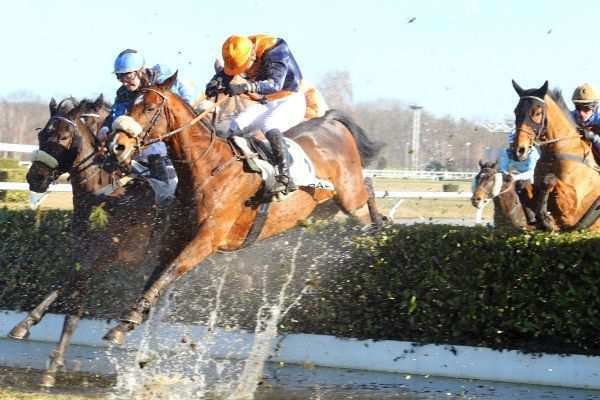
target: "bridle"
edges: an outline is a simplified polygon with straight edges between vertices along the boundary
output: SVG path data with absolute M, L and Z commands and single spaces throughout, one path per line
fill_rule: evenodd
M 491 190 L 480 189 L 486 196 L 486 200 L 490 200 L 510 190 L 510 185 L 502 191 L 502 186 L 504 182 L 503 178 L 503 174 L 500 172 L 494 172 L 494 182 Z M 479 185 L 481 176 L 490 176 L 493 170 L 481 170 L 475 178 L 473 185 L 472 191 L 475 192 L 475 188 Z
M 60 168 L 62 162 L 48 152 L 41 149 L 37 150 L 34 154 L 33 161 L 39 161 L 51 170 L 51 181 L 55 180 L 63 173 L 68 172 L 72 176 L 83 172 L 90 164 L 80 169 L 82 165 L 93 157 L 97 148 L 97 139 L 95 134 L 91 130 L 84 122 L 84 126 L 88 129 L 91 136 L 94 140 L 94 150 L 88 155 L 84 157 L 77 163 L 67 168 Z M 55 115 L 50 117 L 49 123 L 55 120 L 61 121 L 67 124 L 71 133 L 69 142 L 67 146 L 60 145 L 68 154 L 79 149 L 77 142 L 81 137 L 81 133 L 76 122 L 64 116 Z M 96 113 L 81 113 L 78 118 L 83 122 L 83 118 L 93 118 L 100 119 L 100 115 Z
M 528 126 L 531 130 L 531 132 L 525 131 L 528 137 L 530 143 L 529 146 L 530 149 L 535 146 L 541 147 L 561 141 L 575 139 L 580 139 L 579 135 L 564 136 L 562 137 L 551 139 L 545 139 L 547 133 L 548 123 L 546 104 L 545 100 L 539 97 L 527 95 L 525 96 L 520 96 L 520 102 L 524 99 L 532 99 L 542 105 L 542 121 L 539 123 L 533 121 L 528 113 L 526 119 L 520 124 Z M 515 131 L 516 136 L 517 134 L 524 129 L 520 128 Z
M 160 96 L 161 102 L 152 116 L 147 126 L 143 128 L 139 135 L 133 135 L 129 132 L 125 132 L 130 136 L 136 140 L 136 146 L 138 153 L 155 143 L 164 141 L 174 136 L 199 122 L 210 112 L 220 104 L 223 100 L 214 102 L 212 106 L 208 108 L 187 123 L 180 127 L 175 129 L 171 129 L 173 119 L 168 104 L 168 97 L 156 89 L 150 88 L 143 88 L 141 93 L 152 92 Z M 168 132 L 150 140 L 146 140 L 148 136 L 159 120 L 162 112 L 167 122 L 167 128 Z M 215 128 L 210 126 L 210 140 L 209 144 L 200 156 L 189 162 L 192 163 L 200 160 L 207 156 L 212 148 L 217 138 Z M 182 160 L 173 160 L 177 162 Z

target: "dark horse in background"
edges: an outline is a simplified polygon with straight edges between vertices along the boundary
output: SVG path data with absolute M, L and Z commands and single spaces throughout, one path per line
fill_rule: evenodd
M 561 94 L 558 90 L 549 92 L 547 80 L 540 88 L 524 90 L 513 80 L 513 86 L 520 98 L 515 110 L 515 122 L 516 136 L 513 146 L 514 159 L 525 160 L 528 148 L 535 145 L 540 148 L 541 157 L 536 165 L 534 179 L 535 192 L 534 197 L 538 223 L 542 229 L 557 231 L 566 231 L 580 229 L 600 230 L 600 179 L 599 168 L 594 158 L 590 144 L 580 135 Z
M 493 201 L 494 207 L 494 227 L 503 228 L 532 229 L 533 227 L 529 222 L 522 201 L 516 188 L 516 183 L 511 174 L 500 172 L 497 166 L 497 162 L 483 162 L 479 161 L 480 170 L 474 179 L 473 184 L 471 201 L 473 206 L 479 209 L 484 207 L 488 202 Z
M 141 324 L 166 288 L 217 250 L 235 250 L 241 248 L 251 231 L 260 206 L 251 200 L 260 189 L 263 183 L 260 174 L 245 171 L 244 162 L 230 142 L 217 136 L 209 118 L 199 119 L 191 108 L 169 89 L 176 78 L 176 74 L 162 84 L 145 90 L 130 111 L 130 122 L 137 126 L 132 132 L 116 131 L 110 148 L 120 162 L 128 163 L 134 150 L 153 140 L 166 140 L 171 157 L 175 159 L 179 178 L 178 198 L 186 206 L 190 228 L 189 233 L 181 239 L 171 261 L 163 266 L 159 274 L 149 281 L 146 290 L 118 325 L 108 332 L 104 339 L 121 344 L 126 334 Z M 334 200 L 344 213 L 360 216 L 365 223 L 379 217 L 362 172 L 362 167 L 377 155 L 381 146 L 368 138 L 363 130 L 349 118 L 338 112 L 330 111 L 324 117 L 308 120 L 287 131 L 285 135 L 301 146 L 314 165 L 317 177 L 332 183 L 335 190 L 328 190 L 317 187 L 303 187 L 287 195 L 282 201 L 272 202 L 265 222 L 258 236 L 258 240 L 268 238 L 292 228 L 311 215 L 318 205 Z
M 123 186 L 119 185 L 120 175 L 110 167 L 95 134 L 110 111 L 101 96 L 94 101 L 66 98 L 57 105 L 53 98 L 50 104 L 50 118 L 38 136 L 39 150 L 27 175 L 27 180 L 32 191 L 45 192 L 52 181 L 63 173 L 69 172 L 73 195 L 72 233 L 74 237 L 73 256 L 80 265 L 79 269 L 73 268 L 59 288 L 48 295 L 26 318 L 13 328 L 9 335 L 15 339 L 25 339 L 29 334 L 30 328 L 41 320 L 51 304 L 61 297 L 68 309 L 59 343 L 50 360 L 48 368 L 42 379 L 42 386 L 54 386 L 56 371 L 64 365 L 64 354 L 83 312 L 82 301 L 85 297 L 91 277 L 115 264 L 128 267 L 138 266 L 147 256 L 147 244 L 151 238 L 154 221 L 152 210 L 154 199 L 152 189 L 144 181 L 134 180 Z M 106 226 L 100 229 L 91 225 L 90 217 L 91 211 L 100 209 L 108 217 Z

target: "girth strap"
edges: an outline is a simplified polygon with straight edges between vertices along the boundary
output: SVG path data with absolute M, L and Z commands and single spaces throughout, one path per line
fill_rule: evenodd
M 265 203 L 260 203 L 258 207 L 256 216 L 248 234 L 245 239 L 241 247 L 242 248 L 249 246 L 255 242 L 259 236 L 263 229 L 268 215 L 268 212 L 270 208 L 271 203 L 270 201 Z

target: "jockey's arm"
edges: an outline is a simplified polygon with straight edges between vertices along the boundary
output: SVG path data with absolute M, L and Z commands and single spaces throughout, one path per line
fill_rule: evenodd
M 267 68 L 267 73 L 268 79 L 257 81 L 255 82 L 256 86 L 256 93 L 265 95 L 275 93 L 281 90 L 283 87 L 288 68 L 284 60 L 280 61 L 269 61 Z
M 507 173 L 509 169 L 510 161 L 508 153 L 510 151 L 509 148 L 506 148 L 501 151 L 499 156 L 498 163 L 498 171 L 501 172 Z
M 190 105 L 194 102 L 195 98 L 190 89 L 178 79 L 174 86 L 172 90 L 177 94 Z

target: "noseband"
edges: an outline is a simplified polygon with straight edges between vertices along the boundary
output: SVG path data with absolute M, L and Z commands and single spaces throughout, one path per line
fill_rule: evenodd
M 489 200 L 505 192 L 506 190 L 502 192 L 503 177 L 502 173 L 498 172 L 494 172 L 494 181 L 493 186 L 491 191 L 486 190 L 482 190 L 486 195 Z M 483 175 L 487 176 L 491 175 L 491 171 L 487 172 L 481 171 L 476 177 L 472 190 L 474 193 L 476 188 L 480 183 L 480 177 Z
M 77 169 L 85 162 L 94 155 L 94 152 L 84 158 L 78 163 L 65 170 L 59 169 L 60 161 L 44 150 L 38 149 L 34 154 L 33 161 L 38 161 L 45 165 L 52 171 L 51 175 L 53 181 L 64 172 L 69 172 L 72 176 L 72 174 L 81 172 L 82 171 Z M 64 122 L 72 128 L 75 128 L 71 135 L 71 139 L 68 146 L 61 146 L 68 152 L 73 151 L 73 145 L 76 141 L 76 138 L 80 138 L 81 134 L 77 123 L 67 117 L 61 116 L 52 116 L 49 121 L 56 120 Z M 79 115 L 80 121 L 88 117 L 100 119 L 100 115 L 95 113 L 83 113 Z M 90 130 L 92 137 L 96 140 L 95 134 Z

